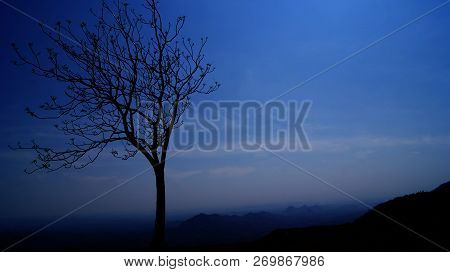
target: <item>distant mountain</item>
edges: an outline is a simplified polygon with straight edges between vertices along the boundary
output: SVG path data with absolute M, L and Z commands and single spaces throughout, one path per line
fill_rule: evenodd
M 185 246 L 193 246 L 243 242 L 258 239 L 276 229 L 283 228 L 302 227 L 316 225 L 334 224 L 352 221 L 368 210 L 360 206 L 349 205 L 347 206 L 313 206 L 289 207 L 285 210 L 278 213 L 262 212 L 255 212 L 239 215 L 200 214 L 193 217 L 168 230 L 167 237 L 169 245 L 176 246 L 180 245 Z
M 450 247 L 450 182 L 446 182 L 431 192 L 419 192 L 394 199 L 378 205 L 372 210 L 363 215 L 352 223 L 330 226 L 321 226 L 302 228 L 280 229 L 255 242 L 228 248 L 222 250 L 251 250 L 274 251 L 448 251 Z
M 170 244 L 179 245 L 199 245 L 223 243 L 233 243 L 251 240 L 261 237 L 273 230 L 284 226 L 289 227 L 295 226 L 288 216 L 278 215 L 265 212 L 251 213 L 241 216 L 235 215 L 201 214 L 185 221 L 175 228 L 169 230 L 167 235 Z

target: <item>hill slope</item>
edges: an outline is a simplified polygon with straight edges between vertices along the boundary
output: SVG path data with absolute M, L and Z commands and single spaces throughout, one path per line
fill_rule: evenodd
M 450 247 L 450 237 L 449 233 L 450 227 L 449 213 L 450 207 L 450 182 L 446 182 L 431 192 L 421 192 L 396 198 L 376 206 L 374 210 L 368 212 L 352 223 L 332 226 L 325 226 L 277 230 L 265 237 L 243 247 L 247 250 L 268 251 L 447 251 Z

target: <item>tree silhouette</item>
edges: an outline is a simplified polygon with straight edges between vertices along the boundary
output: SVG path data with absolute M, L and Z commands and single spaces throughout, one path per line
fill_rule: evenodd
M 204 49 L 207 42 L 207 38 L 202 38 L 197 46 L 191 39 L 182 38 L 181 33 L 186 17 L 178 17 L 174 23 L 165 23 L 158 9 L 156 0 L 146 0 L 143 6 L 147 16 L 140 15 L 126 3 L 118 1 L 114 3 L 102 2 L 99 12 L 90 11 L 96 23 L 91 26 L 83 22 L 75 29 L 71 21 L 58 22 L 54 28 L 41 24 L 42 32 L 55 44 L 55 48 L 48 48 L 44 59 L 30 42 L 26 54 L 13 44 L 18 57 L 14 64 L 31 66 L 33 74 L 67 83 L 62 100 L 53 96 L 35 112 L 27 108 L 28 115 L 41 119 L 59 119 L 56 129 L 71 137 L 65 149 L 59 150 L 53 147 L 42 146 L 33 141 L 31 146 L 17 145 L 16 149 L 27 149 L 35 151 L 36 156 L 27 172 L 32 173 L 39 170 L 54 171 L 63 168 L 83 168 L 92 163 L 108 148 L 114 157 L 126 160 L 140 153 L 147 159 L 154 171 L 156 182 L 156 211 L 153 244 L 160 247 L 164 242 L 165 222 L 165 185 L 164 172 L 171 133 L 181 123 L 180 118 L 185 110 L 190 106 L 190 97 L 196 93 L 210 94 L 220 86 L 216 81 L 206 85 L 206 77 L 214 71 L 213 65 L 205 63 Z

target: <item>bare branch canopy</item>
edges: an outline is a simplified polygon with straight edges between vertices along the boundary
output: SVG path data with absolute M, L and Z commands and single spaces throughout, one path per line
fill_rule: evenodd
M 147 0 L 144 5 L 145 16 L 140 14 L 125 3 L 118 1 L 113 3 L 103 2 L 99 12 L 91 11 L 95 22 L 92 26 L 84 22 L 74 28 L 72 21 L 58 22 L 52 30 L 41 26 L 43 32 L 55 45 L 43 54 L 30 43 L 25 53 L 13 44 L 18 57 L 14 64 L 31 66 L 33 73 L 40 76 L 53 79 L 66 84 L 66 88 L 62 97 L 51 97 L 49 101 L 41 105 L 37 112 L 27 108 L 27 112 L 33 117 L 44 119 L 56 119 L 61 122 L 54 126 L 70 138 L 65 149 L 60 150 L 34 142 L 29 146 L 18 145 L 13 148 L 34 150 L 37 155 L 29 172 L 40 170 L 54 171 L 63 168 L 82 168 L 94 162 L 107 147 L 111 145 L 109 151 L 114 156 L 125 160 L 135 156 L 138 152 L 142 153 L 153 166 L 164 165 L 172 131 L 180 124 L 180 117 L 189 106 L 191 96 L 196 93 L 208 94 L 216 90 L 220 85 L 216 82 L 206 83 L 207 76 L 214 71 L 214 67 L 205 61 L 204 50 L 208 38 L 201 38 L 198 44 L 188 38 L 183 38 L 181 34 L 185 21 L 185 17 L 179 17 L 172 23 L 164 22 L 155 0 Z

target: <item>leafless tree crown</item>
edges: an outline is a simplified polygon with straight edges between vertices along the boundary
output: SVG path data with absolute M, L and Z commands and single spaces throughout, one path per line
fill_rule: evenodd
M 19 143 L 16 148 L 35 150 L 37 155 L 29 172 L 40 170 L 54 171 L 61 168 L 82 168 L 95 161 L 107 147 L 113 156 L 126 160 L 140 152 L 155 166 L 165 163 L 171 133 L 181 122 L 180 117 L 190 104 L 190 97 L 195 93 L 211 93 L 219 87 L 218 82 L 206 83 L 207 76 L 214 71 L 214 66 L 205 62 L 204 49 L 208 38 L 202 38 L 198 44 L 180 36 L 186 17 L 178 17 L 174 23 L 163 22 L 155 0 L 147 0 L 144 5 L 144 15 L 139 14 L 126 3 L 118 1 L 114 3 L 103 2 L 99 12 L 90 11 L 95 19 L 95 24 L 81 23 L 79 27 L 74 28 L 71 21 L 57 23 L 54 30 L 41 26 L 43 33 L 55 44 L 55 48 L 48 48 L 45 54 L 41 54 L 32 44 L 28 45 L 27 53 L 23 53 L 17 46 L 12 44 L 18 56 L 17 65 L 30 65 L 34 74 L 66 83 L 67 87 L 62 98 L 53 97 L 36 112 L 27 108 L 27 112 L 34 118 L 61 120 L 56 128 L 71 138 L 63 150 L 42 146 L 33 141 L 32 146 L 24 146 Z

